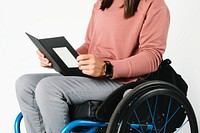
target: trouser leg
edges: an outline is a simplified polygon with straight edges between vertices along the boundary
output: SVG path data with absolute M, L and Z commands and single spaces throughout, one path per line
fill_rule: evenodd
M 23 117 L 25 124 L 27 132 L 28 133 L 44 133 L 45 131 L 43 125 L 43 121 L 39 111 L 39 109 L 36 103 L 35 98 L 35 89 L 39 81 L 44 78 L 50 76 L 54 76 L 59 74 L 26 74 L 17 79 L 16 84 L 16 93 L 20 108 L 23 115 Z
M 69 116 L 69 110 L 68 105 L 71 104 L 76 104 L 81 103 L 88 100 L 103 100 L 112 92 L 121 85 L 121 84 L 105 79 L 100 79 L 80 77 L 70 76 L 72 77 L 64 76 L 56 76 L 52 77 L 49 77 L 45 78 L 39 82 L 36 88 L 35 93 L 37 105 L 39 106 L 40 112 L 42 115 L 45 129 L 47 133 L 59 133 L 64 126 L 70 121 Z

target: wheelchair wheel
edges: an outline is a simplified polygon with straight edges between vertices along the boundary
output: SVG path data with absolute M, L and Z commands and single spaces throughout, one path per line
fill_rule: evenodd
M 183 93 L 176 87 L 168 83 L 161 81 L 148 81 L 137 86 L 130 91 L 120 102 L 113 113 L 109 122 L 106 133 L 171 133 L 175 132 L 184 133 L 198 133 L 198 128 L 195 114 L 192 107 L 190 103 Z

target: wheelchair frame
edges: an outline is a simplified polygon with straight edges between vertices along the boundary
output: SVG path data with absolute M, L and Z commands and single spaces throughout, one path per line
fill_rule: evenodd
M 93 133 L 98 129 L 96 128 L 102 127 L 106 127 L 108 124 L 109 123 L 99 122 L 88 120 L 75 120 L 73 121 L 68 124 L 62 129 L 60 133 L 66 133 L 70 132 L 73 128 L 81 126 L 93 127 L 87 131 L 82 132 L 85 133 Z M 16 118 L 14 126 L 15 133 L 21 133 L 20 128 L 20 124 L 23 117 L 21 111 Z M 151 124 L 147 124 L 146 127 L 147 125 L 147 130 L 151 130 L 153 129 L 153 125 Z M 134 128 L 140 128 L 139 124 L 131 124 L 131 127 Z
M 95 133 L 98 127 L 99 128 L 105 127 L 107 128 L 106 133 L 113 133 L 118 132 L 122 133 L 126 129 L 122 129 L 125 127 L 123 121 L 127 121 L 126 126 L 129 121 L 129 119 L 126 114 L 127 114 L 127 107 L 131 104 L 130 110 L 129 108 L 128 111 L 129 113 L 130 111 L 135 113 L 135 108 L 137 108 L 139 104 L 134 101 L 135 100 L 139 100 L 142 98 L 143 101 L 147 101 L 147 104 L 149 101 L 145 99 L 143 98 L 149 97 L 150 97 L 156 94 L 156 95 L 168 93 L 167 96 L 172 96 L 177 95 L 178 98 L 174 98 L 179 100 L 176 101 L 180 102 L 180 106 L 176 109 L 172 115 L 169 113 L 170 108 L 172 108 L 171 104 L 171 100 L 169 101 L 168 110 L 166 114 L 166 116 L 164 124 L 161 129 L 158 129 L 155 121 L 156 117 L 154 118 L 153 114 L 155 113 L 155 109 L 150 109 L 149 113 L 151 117 L 150 120 L 153 121 L 145 124 L 146 125 L 139 123 L 141 122 L 135 123 L 129 123 L 130 129 L 127 130 L 131 130 L 133 129 L 137 131 L 138 132 L 144 133 L 144 129 L 149 132 L 156 131 L 154 132 L 159 133 L 162 131 L 165 133 L 167 130 L 167 126 L 168 124 L 177 112 L 182 108 L 184 108 L 185 114 L 187 115 L 188 119 L 186 122 L 188 121 L 190 128 L 191 133 L 198 133 L 198 127 L 195 114 L 191 105 L 186 97 L 178 88 L 171 84 L 167 82 L 154 80 L 155 81 L 148 81 L 140 84 L 135 87 L 129 89 L 132 89 L 120 102 L 117 106 L 112 115 L 109 122 L 101 122 L 89 120 L 75 120 L 71 122 L 64 127 L 60 133 L 67 133 L 71 131 L 73 131 L 74 128 L 83 126 L 86 127 L 90 127 L 89 129 L 78 132 L 79 133 Z M 23 118 L 22 113 L 19 113 L 15 121 L 14 127 L 15 133 L 20 133 L 20 123 L 22 119 Z M 157 108 L 156 102 L 155 101 L 155 106 L 152 108 Z M 182 124 L 180 128 L 186 124 L 184 123 Z M 120 125 L 124 125 L 122 127 L 118 126 Z M 150 107 L 150 105 L 147 106 Z M 134 110 L 131 109 L 134 108 Z M 139 120 L 139 118 L 136 119 Z

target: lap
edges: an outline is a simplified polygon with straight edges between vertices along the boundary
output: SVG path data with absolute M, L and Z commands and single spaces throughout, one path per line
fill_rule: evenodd
M 51 91 L 54 93 L 62 93 L 65 99 L 66 98 L 70 105 L 71 104 L 76 104 L 89 100 L 103 100 L 111 93 L 116 89 L 121 86 L 121 84 L 105 78 L 93 78 L 74 76 L 66 76 L 59 75 L 55 76 L 47 77 L 40 81 L 38 86 L 42 85 L 44 90 L 45 88 L 45 91 Z M 37 88 L 40 89 L 40 88 L 41 87 Z
M 39 74 L 28 74 L 24 75 L 20 78 L 22 83 L 26 83 L 27 86 L 27 83 L 30 87 L 28 88 L 33 90 L 30 91 L 35 91 L 36 88 L 38 92 L 39 90 L 45 91 L 49 91 L 57 93 L 62 93 L 65 99 L 66 98 L 70 105 L 71 104 L 76 104 L 89 100 L 103 100 L 109 95 L 116 89 L 122 85 L 114 81 L 104 78 L 94 78 L 75 76 L 64 76 L 60 74 L 56 73 L 41 73 Z

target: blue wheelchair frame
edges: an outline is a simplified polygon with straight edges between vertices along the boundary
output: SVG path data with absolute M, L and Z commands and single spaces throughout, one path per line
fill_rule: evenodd
M 73 128 L 81 126 L 87 127 L 91 127 L 90 129 L 80 132 L 81 133 L 94 133 L 98 127 L 105 127 L 109 124 L 104 122 L 99 122 L 88 120 L 75 120 L 73 121 L 68 124 L 62 129 L 60 133 L 67 133 L 73 130 Z M 20 112 L 16 118 L 14 125 L 14 129 L 15 133 L 21 133 L 20 128 L 20 124 L 23 117 L 22 113 Z M 136 129 L 140 128 L 140 125 L 138 124 L 131 124 L 131 128 Z M 153 129 L 153 125 L 149 124 L 146 125 L 147 130 L 151 130 Z

